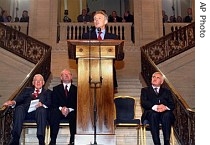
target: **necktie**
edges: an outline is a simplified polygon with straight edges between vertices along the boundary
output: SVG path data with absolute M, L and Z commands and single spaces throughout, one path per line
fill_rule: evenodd
M 39 89 L 36 89 L 34 95 L 34 99 L 36 99 L 38 97 L 39 93 Z
M 157 90 L 158 88 L 154 88 L 154 90 L 156 94 L 157 95 L 158 95 L 158 91 Z
M 103 32 L 99 31 L 101 32 L 98 32 L 98 40 L 102 40 L 101 33 Z
M 68 85 L 66 85 L 65 88 L 65 94 L 67 98 L 68 95 Z

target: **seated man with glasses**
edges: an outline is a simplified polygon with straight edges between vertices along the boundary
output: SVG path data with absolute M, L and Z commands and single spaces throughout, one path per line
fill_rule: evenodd
M 36 121 L 37 125 L 37 137 L 39 141 L 39 145 L 45 145 L 45 131 L 47 123 L 47 119 L 48 109 L 46 108 L 49 108 L 51 104 L 51 91 L 47 89 L 44 89 L 43 86 L 45 83 L 43 76 L 40 74 L 36 74 L 33 78 L 32 82 L 33 86 L 31 87 L 27 87 L 13 100 L 6 101 L 3 105 L 6 106 L 10 106 L 15 109 L 14 110 L 14 114 L 12 132 L 12 138 L 9 144 L 10 145 L 19 145 L 21 133 L 22 131 L 22 127 L 25 119 L 33 119 Z

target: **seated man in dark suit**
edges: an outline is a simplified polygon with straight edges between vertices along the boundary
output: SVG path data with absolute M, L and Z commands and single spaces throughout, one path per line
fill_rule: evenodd
M 19 145 L 19 141 L 22 129 L 22 126 L 25 119 L 30 119 L 32 118 L 36 120 L 37 124 L 37 137 L 39 140 L 39 145 L 45 145 L 45 131 L 47 123 L 47 119 L 48 109 L 46 108 L 50 107 L 51 103 L 51 91 L 49 90 L 44 89 L 43 86 L 45 83 L 43 76 L 40 74 L 36 74 L 33 79 L 33 87 L 28 87 L 23 90 L 21 94 L 17 96 L 14 100 L 10 100 L 4 103 L 3 105 L 7 106 L 11 106 L 15 108 L 14 115 L 13 125 L 12 134 L 12 139 L 9 144 L 10 145 Z M 30 105 L 32 101 L 36 104 L 33 108 L 32 105 Z
M 74 140 L 76 132 L 76 124 L 77 104 L 77 88 L 76 86 L 72 84 L 72 75 L 70 71 L 66 69 L 64 69 L 61 73 L 60 80 L 61 78 L 61 84 L 57 85 L 58 86 L 53 87 L 52 98 L 52 107 L 50 113 L 50 139 L 51 137 L 50 145 L 56 145 L 56 141 L 59 129 L 60 120 L 62 120 L 63 119 L 68 121 L 69 122 L 70 134 L 70 141 L 69 145 L 74 145 Z
M 164 81 L 164 77 L 160 72 L 156 72 L 152 74 L 151 86 L 146 87 L 141 89 L 141 106 L 142 106 L 144 110 L 141 118 L 142 123 L 146 120 L 150 121 L 149 122 L 151 132 L 154 144 L 156 145 L 160 145 L 159 128 L 159 124 L 161 123 L 162 124 L 162 128 L 164 139 L 164 145 L 170 145 L 170 140 L 171 126 L 175 120 L 174 116 L 173 111 L 175 107 L 174 101 L 171 93 L 168 89 L 161 87 L 161 86 Z
M 89 33 L 85 33 L 82 35 L 82 39 L 98 39 L 99 33 L 100 30 L 100 38 L 101 40 L 108 39 L 118 39 L 118 36 L 114 34 L 106 32 L 106 26 L 108 22 L 108 18 L 107 14 L 102 11 L 96 11 L 96 12 L 94 16 L 94 24 L 95 28 Z M 115 93 L 117 93 L 117 89 L 118 85 L 116 75 L 116 70 L 114 66 L 114 63 L 113 65 L 113 77 Z

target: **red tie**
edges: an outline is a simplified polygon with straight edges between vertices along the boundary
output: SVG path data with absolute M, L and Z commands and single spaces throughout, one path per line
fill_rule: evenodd
M 34 99 L 36 99 L 38 97 L 39 93 L 39 89 L 36 89 L 34 95 Z
M 99 31 L 101 32 L 98 32 L 98 40 L 102 40 L 101 33 L 103 32 Z

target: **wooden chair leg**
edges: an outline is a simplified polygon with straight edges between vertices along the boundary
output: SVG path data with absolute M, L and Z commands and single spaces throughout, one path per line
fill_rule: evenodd
M 48 129 L 46 125 L 45 132 L 45 143 L 48 144 Z
M 50 142 L 50 126 L 47 126 L 47 144 L 51 143 Z
M 139 129 L 141 128 L 137 127 L 137 145 L 139 145 Z
M 144 145 L 146 145 L 146 126 L 144 126 L 143 129 L 143 135 L 144 133 L 143 137 Z
M 142 133 L 143 131 L 143 138 L 142 141 L 143 139 L 142 143 L 141 141 L 142 145 L 146 145 L 146 126 L 141 127 L 143 128 L 142 131 L 143 129 Z M 171 139 L 170 140 L 172 145 L 175 145 L 175 141 L 174 130 L 172 126 L 171 128 L 171 138 L 170 136 Z
M 23 142 L 23 145 L 25 145 L 25 141 L 26 135 L 25 136 L 26 132 L 25 130 L 26 130 L 25 126 L 23 129 L 23 140 L 22 138 Z
M 175 139 L 173 125 L 171 128 L 171 139 L 172 145 L 175 145 Z
M 140 133 L 141 145 L 144 145 L 144 139 L 143 134 L 144 136 L 143 131 L 144 126 L 140 126 Z

